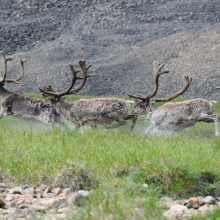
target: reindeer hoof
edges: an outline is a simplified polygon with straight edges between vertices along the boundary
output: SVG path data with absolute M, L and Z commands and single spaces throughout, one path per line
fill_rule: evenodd
M 219 138 L 220 136 L 220 134 L 218 133 L 214 135 L 216 136 L 214 137 Z

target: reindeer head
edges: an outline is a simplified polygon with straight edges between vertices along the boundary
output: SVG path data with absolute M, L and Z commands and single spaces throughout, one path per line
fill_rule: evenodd
M 81 71 L 75 71 L 73 67 L 74 66 L 70 64 L 70 69 L 72 73 L 72 80 L 70 85 L 68 89 L 64 91 L 59 93 L 53 89 L 51 85 L 47 86 L 45 86 L 42 90 L 39 86 L 39 89 L 42 93 L 43 97 L 47 97 L 51 96 L 53 97 L 49 99 L 44 101 L 41 105 L 41 107 L 45 108 L 46 107 L 59 107 L 59 105 L 63 102 L 66 97 L 66 95 L 74 94 L 81 90 L 84 86 L 86 82 L 88 77 L 91 77 L 95 75 L 91 75 L 87 74 L 87 70 L 93 65 L 89 65 L 87 68 L 85 64 L 87 62 L 85 61 L 80 60 L 79 63 L 80 66 L 83 72 L 83 77 L 79 77 L 78 78 L 77 73 Z M 81 79 L 82 81 L 78 88 L 72 90 L 73 87 L 77 79 Z
M 155 96 L 158 90 L 158 80 L 161 74 L 168 73 L 170 72 L 166 69 L 163 71 L 160 70 L 163 68 L 164 64 L 161 64 L 161 65 L 156 61 L 154 61 L 153 64 L 154 80 L 155 84 L 155 88 L 153 92 L 145 97 L 138 96 L 136 95 L 132 95 L 128 93 L 126 94 L 130 97 L 135 98 L 133 99 L 134 103 L 134 108 L 136 108 L 137 109 L 133 110 L 132 114 L 141 115 L 146 115 L 151 116 L 152 114 L 156 109 L 156 108 L 154 105 L 155 102 L 164 102 L 169 101 L 184 93 L 188 88 L 190 85 L 192 81 L 192 78 L 185 76 L 185 79 L 186 83 L 183 89 L 180 90 L 180 91 L 173 95 L 167 98 L 154 99 L 150 99 Z
M 3 86 L 4 86 L 5 82 L 10 83 L 12 83 L 13 82 L 18 84 L 19 83 L 18 81 L 23 78 L 24 74 L 24 62 L 26 62 L 26 60 L 23 60 L 21 57 L 21 55 L 18 55 L 19 60 L 21 67 L 21 69 L 22 75 L 15 79 L 6 79 L 7 71 L 7 63 L 8 61 L 12 61 L 12 58 L 7 58 L 5 57 L 5 53 L 2 51 L 0 51 L 0 55 L 2 58 L 4 68 L 4 72 L 3 76 L 4 77 L 0 76 L 0 85 Z

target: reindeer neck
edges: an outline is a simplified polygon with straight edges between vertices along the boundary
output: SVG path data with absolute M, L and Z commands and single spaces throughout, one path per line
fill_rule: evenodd
M 57 103 L 56 108 L 57 112 L 62 115 L 66 118 L 68 115 L 68 113 L 73 103 L 69 103 L 65 101 L 62 99 Z
M 12 93 L 7 90 L 0 84 L 0 99 L 1 99 L 10 94 Z
M 151 118 L 153 114 L 153 113 L 159 108 L 153 105 L 149 105 L 148 107 L 147 105 L 146 112 L 147 110 L 147 115 L 149 119 Z

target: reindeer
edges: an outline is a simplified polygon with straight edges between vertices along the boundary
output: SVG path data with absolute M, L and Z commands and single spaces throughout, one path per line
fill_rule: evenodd
M 213 114 L 213 106 L 211 102 L 207 100 L 201 99 L 195 99 L 187 101 L 172 103 L 167 103 L 159 107 L 155 107 L 154 104 L 156 102 L 166 102 L 171 100 L 184 93 L 188 88 L 192 82 L 192 78 L 185 76 L 186 84 L 180 91 L 173 95 L 167 98 L 156 98 L 152 99 L 156 94 L 158 90 L 158 82 L 159 76 L 170 71 L 166 70 L 162 71 L 161 70 L 165 64 L 160 65 L 156 60 L 153 64 L 153 68 L 155 84 L 155 88 L 153 92 L 145 97 L 133 95 L 127 92 L 128 97 L 134 98 L 134 106 L 136 109 L 131 114 L 138 115 L 146 115 L 150 119 L 151 123 L 147 131 L 148 133 L 160 130 L 165 131 L 169 130 L 173 131 L 177 131 L 194 125 L 198 122 L 215 123 L 215 136 L 219 136 L 218 127 L 218 116 Z
M 68 89 L 64 91 L 59 93 L 53 89 L 51 85 L 45 86 L 42 90 L 39 86 L 39 89 L 42 93 L 43 97 L 53 96 L 42 104 L 41 107 L 54 107 L 58 113 L 62 116 L 67 120 L 71 122 L 78 128 L 85 125 L 95 126 L 98 125 L 110 125 L 114 121 L 118 122 L 118 124 L 107 127 L 106 130 L 116 128 L 127 124 L 127 120 L 133 120 L 130 131 L 133 131 L 138 115 L 128 115 L 130 104 L 124 100 L 116 98 L 107 98 L 85 99 L 81 99 L 71 103 L 66 102 L 62 97 L 66 95 L 70 95 L 76 93 L 82 89 L 86 82 L 88 77 L 95 76 L 87 74 L 88 69 L 92 66 L 90 65 L 86 68 L 85 61 L 80 60 L 79 65 L 83 72 L 83 78 L 77 76 L 78 71 L 74 71 L 73 65 L 70 65 L 70 69 L 72 74 L 72 80 L 70 85 Z M 77 79 L 81 79 L 82 81 L 80 85 L 76 88 L 72 89 Z
M 38 99 L 29 97 L 21 92 L 10 92 L 4 88 L 4 83 L 19 83 L 18 81 L 23 78 L 24 74 L 24 64 L 26 61 L 21 58 L 21 55 L 18 55 L 19 60 L 21 67 L 21 74 L 18 78 L 14 79 L 6 79 L 7 71 L 7 62 L 12 60 L 12 58 L 6 58 L 4 52 L 0 51 L 0 56 L 2 56 L 4 71 L 3 77 L 0 76 L 0 91 L 1 107 L 0 118 L 8 116 L 12 116 L 18 118 L 29 121 L 39 121 L 49 125 L 65 125 L 61 117 L 54 108 L 41 108 L 41 104 L 45 101 Z

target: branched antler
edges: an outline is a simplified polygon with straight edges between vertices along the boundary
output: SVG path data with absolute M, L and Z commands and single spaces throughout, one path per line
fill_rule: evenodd
M 0 51 L 0 55 L 2 58 L 4 69 L 3 77 L 1 77 L 0 82 L 5 82 L 7 71 L 7 62 L 12 60 L 12 58 L 7 58 L 5 57 L 5 53 L 2 51 Z
M 160 98 L 154 99 L 151 101 L 160 102 L 166 102 L 171 100 L 177 97 L 182 94 L 187 90 L 190 85 L 192 81 L 192 78 L 186 75 L 187 76 L 184 76 L 186 83 L 185 85 L 180 91 L 173 95 L 167 98 Z
M 169 70 L 166 69 L 163 71 L 160 70 L 163 68 L 164 64 L 159 64 L 156 60 L 155 62 L 154 60 L 153 65 L 154 80 L 155 86 L 154 91 L 150 94 L 144 97 L 138 96 L 136 94 L 136 96 L 129 93 L 127 93 L 128 96 L 132 98 L 144 100 L 142 101 L 146 101 L 150 99 L 150 98 L 155 96 L 158 90 L 158 82 L 160 75 L 164 74 L 165 73 L 169 73 Z
M 22 59 L 20 54 L 18 54 L 19 61 L 21 66 L 21 72 L 22 72 L 21 76 L 17 77 L 19 78 L 13 79 L 6 79 L 7 71 L 7 62 L 12 60 L 12 58 L 7 58 L 5 57 L 5 53 L 2 51 L 0 51 L 0 54 L 2 57 L 3 62 L 4 66 L 4 73 L 2 78 L 1 76 L 0 82 L 7 82 L 9 83 L 14 82 L 18 84 L 19 83 L 18 81 L 23 78 L 24 74 L 24 62 L 25 64 L 26 60 Z
M 165 69 L 164 71 L 161 71 L 162 67 L 163 69 L 164 64 L 160 64 L 156 61 L 154 61 L 153 66 L 154 78 L 155 84 L 155 88 L 153 92 L 145 97 L 138 96 L 132 95 L 128 93 L 127 94 L 128 96 L 136 99 L 139 100 L 135 105 L 134 107 L 136 107 L 142 102 L 148 102 L 152 101 L 159 102 L 164 102 L 169 101 L 184 93 L 188 88 L 190 85 L 192 81 L 192 78 L 188 76 L 185 76 L 186 85 L 185 83 L 185 85 L 180 91 L 173 95 L 167 98 L 149 99 L 155 96 L 158 90 L 158 82 L 159 76 L 165 73 L 169 73 L 169 71 Z
M 80 60 L 79 63 L 80 66 L 83 71 L 83 77 L 79 77 L 78 78 L 77 73 L 81 71 L 75 71 L 72 64 L 70 64 L 70 68 L 72 75 L 72 80 L 70 85 L 68 89 L 64 91 L 59 93 L 53 89 L 52 90 L 52 86 L 50 85 L 47 87 L 46 85 L 42 90 L 39 86 L 39 89 L 42 93 L 43 97 L 53 96 L 58 97 L 60 97 L 66 95 L 74 94 L 80 90 L 82 89 L 86 82 L 87 78 L 87 77 L 91 77 L 95 75 L 89 75 L 88 76 L 87 71 L 92 65 L 88 65 L 90 66 L 86 67 L 85 64 L 86 61 L 84 61 Z M 79 79 L 83 80 L 79 87 L 73 90 L 71 90 L 73 87 L 77 79 Z

